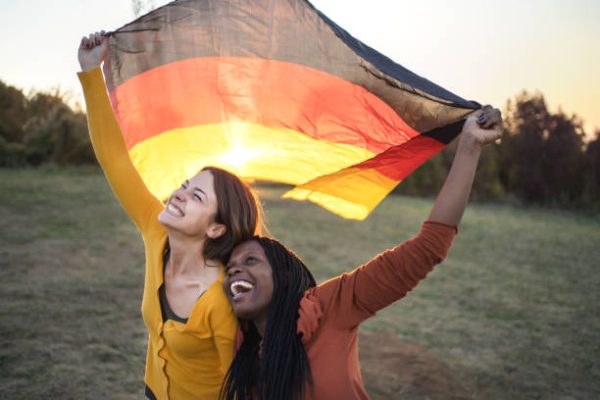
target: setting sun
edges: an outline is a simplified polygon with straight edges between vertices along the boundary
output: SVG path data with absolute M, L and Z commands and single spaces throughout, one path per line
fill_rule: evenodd
M 242 169 L 247 162 L 252 159 L 258 156 L 259 152 L 253 149 L 248 148 L 243 146 L 240 142 L 236 142 L 232 148 L 226 153 L 222 155 L 218 160 L 223 163 L 231 166 L 238 170 Z

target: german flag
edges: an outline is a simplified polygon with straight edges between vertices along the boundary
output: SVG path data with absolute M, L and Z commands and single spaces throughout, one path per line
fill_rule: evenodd
M 362 219 L 402 180 L 459 134 L 466 117 L 481 105 L 465 100 L 404 68 L 353 37 L 304 0 L 178 0 L 156 10 L 111 33 L 109 41 L 109 56 L 104 68 L 110 99 L 134 164 L 150 191 L 159 199 L 164 199 L 184 180 L 206 165 L 220 166 L 247 178 L 287 183 L 296 186 L 283 197 L 312 201 L 345 218 Z

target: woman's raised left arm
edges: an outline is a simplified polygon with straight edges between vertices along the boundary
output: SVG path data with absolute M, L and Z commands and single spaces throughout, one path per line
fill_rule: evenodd
M 502 132 L 502 122 L 499 110 L 486 106 L 476 115 L 469 117 L 465 123 L 452 167 L 431 211 L 430 216 L 417 236 L 375 257 L 364 265 L 349 273 L 336 277 L 320 285 L 315 289 L 315 293 L 329 309 L 328 313 L 336 319 L 340 328 L 352 328 L 381 309 L 402 298 L 440 262 L 444 259 L 450 247 L 468 200 L 482 146 L 499 138 Z

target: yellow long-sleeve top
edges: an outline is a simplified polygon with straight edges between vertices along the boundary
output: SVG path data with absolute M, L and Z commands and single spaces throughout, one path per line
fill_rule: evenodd
M 167 238 L 166 230 L 158 221 L 157 217 L 164 207 L 148 190 L 132 164 L 118 124 L 111 108 L 100 68 L 78 74 L 83 88 L 88 114 L 88 126 L 95 154 L 115 195 L 130 218 L 142 235 L 145 247 L 145 281 L 142 305 L 142 314 L 149 333 L 145 377 L 147 397 L 161 399 L 217 399 L 225 374 L 231 364 L 233 353 L 233 343 L 237 328 L 236 318 L 221 286 L 223 272 L 198 300 L 186 322 L 179 322 L 171 319 L 163 320 L 159 298 L 159 289 L 163 283 L 163 254 Z

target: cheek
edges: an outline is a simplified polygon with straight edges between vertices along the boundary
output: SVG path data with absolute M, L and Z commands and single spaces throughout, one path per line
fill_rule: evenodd
M 195 224 L 207 224 L 212 222 L 212 215 L 209 209 L 201 204 L 195 203 L 191 203 L 188 207 L 188 214 L 191 218 L 189 219 Z

